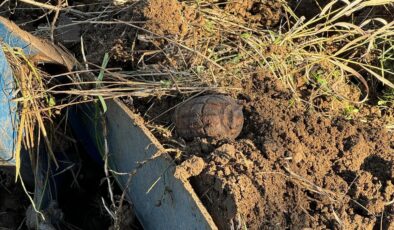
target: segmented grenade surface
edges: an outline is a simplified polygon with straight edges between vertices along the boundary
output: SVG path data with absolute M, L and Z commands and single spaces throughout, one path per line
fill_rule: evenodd
M 185 103 L 177 108 L 174 115 L 174 121 L 176 130 L 178 135 L 186 139 L 191 139 L 195 137 L 204 137 L 216 139 L 235 139 L 240 133 L 242 129 L 244 121 L 242 110 L 242 105 L 230 97 L 221 95 L 207 95 L 205 96 L 197 97 Z

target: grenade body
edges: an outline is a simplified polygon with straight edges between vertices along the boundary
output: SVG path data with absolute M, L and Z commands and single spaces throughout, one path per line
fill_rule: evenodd
M 210 138 L 218 140 L 223 139 L 235 139 L 240 133 L 242 129 L 244 121 L 242 110 L 242 105 L 230 97 L 221 95 L 207 95 L 205 96 L 197 97 L 181 105 L 175 110 L 174 121 L 176 130 L 179 136 L 189 140 L 198 137 Z

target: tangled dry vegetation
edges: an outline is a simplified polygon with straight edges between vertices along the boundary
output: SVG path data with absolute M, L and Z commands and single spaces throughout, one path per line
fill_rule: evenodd
M 388 0 L 359 0 L 351 2 L 332 1 L 321 9 L 320 14 L 310 19 L 299 18 L 285 2 L 270 5 L 226 4 L 224 10 L 221 1 L 203 1 L 181 2 L 173 1 L 162 1 L 136 2 L 131 5 L 118 6 L 117 14 L 127 10 L 137 4 L 145 5 L 140 15 L 145 19 L 137 22 L 122 20 L 111 20 L 114 10 L 103 12 L 101 17 L 109 20 L 98 20 L 94 18 L 74 23 L 85 24 L 121 26 L 124 31 L 134 30 L 137 35 L 132 42 L 131 49 L 120 40 L 107 42 L 113 49 L 103 51 L 111 53 L 111 59 L 134 62 L 136 67 L 132 71 L 124 72 L 113 69 L 105 69 L 109 56 L 104 57 L 103 66 L 93 64 L 83 71 L 94 73 L 100 78 L 90 77 L 90 81 L 81 83 L 80 78 L 75 78 L 70 83 L 57 85 L 40 92 L 48 95 L 64 93 L 76 96 L 68 101 L 57 102 L 56 106 L 75 104 L 75 97 L 100 96 L 107 98 L 133 95 L 143 97 L 159 95 L 189 94 L 208 90 L 225 91 L 231 93 L 242 92 L 242 84 L 251 80 L 256 72 L 278 77 L 294 92 L 295 101 L 304 101 L 310 108 L 326 112 L 340 111 L 349 116 L 358 111 L 357 107 L 367 102 L 380 107 L 390 107 L 394 87 L 393 78 L 393 52 L 392 43 L 394 22 L 383 18 L 366 18 L 362 22 L 354 17 L 356 13 L 368 8 L 393 4 Z M 318 104 L 321 97 L 329 101 L 330 106 Z M 139 40 L 148 43 L 147 47 L 135 47 Z M 252 14 L 257 5 L 264 10 L 259 14 Z M 53 10 L 48 4 L 38 4 L 37 6 Z M 81 90 L 80 85 L 90 85 L 90 90 Z M 170 13 L 160 14 L 162 7 L 169 9 Z M 311 93 L 304 94 L 305 88 L 312 88 Z M 46 110 L 50 106 L 41 104 L 40 109 Z M 64 12 L 72 8 L 58 8 Z M 270 18 L 269 22 L 261 21 L 265 18 Z M 155 64 L 150 65 L 151 60 L 155 60 Z
M 151 1 L 145 9 L 144 14 L 147 20 L 144 26 L 131 25 L 124 21 L 113 22 L 131 26 L 140 31 L 133 44 L 130 53 L 125 54 L 125 49 L 121 41 L 112 50 L 113 57 L 118 60 L 130 60 L 126 57 L 139 57 L 135 62 L 138 68 L 166 72 L 171 76 L 160 80 L 162 87 L 176 87 L 180 85 L 192 87 L 204 87 L 215 90 L 242 93 L 242 85 L 251 80 L 258 73 L 278 77 L 294 92 L 294 100 L 303 102 L 312 109 L 332 115 L 341 114 L 351 118 L 357 117 L 361 107 L 368 104 L 390 111 L 393 83 L 393 52 L 392 43 L 394 23 L 389 18 L 365 17 L 363 21 L 354 16 L 361 11 L 380 6 L 390 6 L 391 1 L 369 1 L 359 0 L 351 2 L 332 1 L 321 10 L 320 14 L 312 18 L 298 17 L 285 2 L 271 7 L 269 12 L 281 12 L 282 17 L 262 25 L 260 20 L 249 19 L 248 14 L 235 13 L 227 8 L 234 7 L 228 3 L 223 10 L 220 2 L 212 1 L 185 2 L 170 1 Z M 148 52 L 133 51 L 138 40 L 152 44 Z M 172 11 L 166 15 L 157 13 L 170 2 Z M 161 60 L 160 65 L 149 65 L 150 60 Z M 389 127 L 392 122 L 388 117 L 385 125 Z M 174 90 L 174 93 L 183 93 L 182 90 Z M 247 9 L 253 7 L 241 5 Z M 165 21 L 170 23 L 159 23 Z
M 33 66 L 23 54 L 8 47 L 3 47 L 13 65 L 18 83 L 21 109 L 21 125 L 19 129 L 19 146 L 22 146 L 22 133 L 26 134 L 24 144 L 31 148 L 35 136 L 34 127 L 39 127 L 42 135 L 50 146 L 45 125 L 62 109 L 68 106 L 93 101 L 100 101 L 105 111 L 104 99 L 131 96 L 139 97 L 188 95 L 210 91 L 218 91 L 241 96 L 256 76 L 267 75 L 281 80 L 294 94 L 288 104 L 301 103 L 309 110 L 330 116 L 341 115 L 347 118 L 367 121 L 371 118 L 362 112 L 364 108 L 380 110 L 379 122 L 389 128 L 394 129 L 393 109 L 394 89 L 394 20 L 386 17 L 373 17 L 357 18 L 358 13 L 378 7 L 393 7 L 394 0 L 384 0 L 332 1 L 321 9 L 319 14 L 312 18 L 298 17 L 286 2 L 275 3 L 270 5 L 245 3 L 245 5 L 229 4 L 214 0 L 185 1 L 167 0 L 134 1 L 130 4 L 104 7 L 104 12 L 82 13 L 71 7 L 53 8 L 46 4 L 37 5 L 46 9 L 63 11 L 81 15 L 86 18 L 73 24 L 95 26 L 93 30 L 102 31 L 103 49 L 97 49 L 97 45 L 90 47 L 81 47 L 88 52 L 80 56 L 84 62 L 76 72 L 50 76 Z M 289 173 L 303 185 L 321 193 L 327 193 L 298 175 Z M 154 131 L 170 137 L 172 133 L 166 128 L 148 124 Z M 66 83 L 48 84 L 52 80 L 66 75 L 70 76 Z M 108 65 L 132 66 L 131 70 L 111 69 Z M 124 38 L 106 35 L 109 28 L 114 35 L 127 34 Z M 82 44 L 94 43 L 93 38 L 86 38 Z M 127 13 L 119 17 L 120 12 L 132 12 L 133 16 Z M 163 7 L 169 10 L 165 14 L 161 14 Z M 100 40 L 100 32 L 92 36 Z
M 394 25 L 391 17 L 378 17 L 365 13 L 380 7 L 392 7 L 392 1 L 369 1 L 361 0 L 350 2 L 332 1 L 321 9 L 319 14 L 311 18 L 298 17 L 287 3 L 259 5 L 259 10 L 255 10 L 256 5 L 246 1 L 242 4 L 231 4 L 218 1 L 160 1 L 136 2 L 138 11 L 129 10 L 138 16 L 133 17 L 125 16 L 115 20 L 110 16 L 105 20 L 88 22 L 105 30 L 110 26 L 120 33 L 133 35 L 121 37 L 108 45 L 113 60 L 133 66 L 133 72 L 123 72 L 122 78 L 133 79 L 155 85 L 154 90 L 141 96 L 171 96 L 210 91 L 221 91 L 236 96 L 249 94 L 248 87 L 258 75 L 277 77 L 293 92 L 294 97 L 288 104 L 300 103 L 310 110 L 330 116 L 342 116 L 363 121 L 379 120 L 381 125 L 391 129 L 394 123 L 392 103 L 393 93 L 393 53 L 392 42 Z M 164 127 L 148 124 L 153 130 L 161 135 L 170 136 L 172 127 Z M 163 8 L 169 9 L 165 14 L 160 13 Z M 378 115 L 372 116 L 370 110 Z M 364 15 L 361 20 L 358 14 Z

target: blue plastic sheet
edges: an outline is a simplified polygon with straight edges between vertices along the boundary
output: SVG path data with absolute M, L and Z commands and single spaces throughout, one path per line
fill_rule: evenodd
M 13 157 L 14 149 L 17 133 L 17 127 L 18 123 L 17 114 L 17 104 L 13 102 L 15 85 L 12 71 L 5 57 L 5 55 L 2 49 L 0 49 L 0 158 L 12 164 L 15 163 Z
M 15 160 L 13 156 L 17 136 L 18 118 L 17 103 L 11 100 L 15 98 L 15 90 L 16 86 L 14 80 L 13 74 L 2 48 L 0 50 L 0 161 L 5 161 L 9 164 L 15 164 Z M 0 22 L 0 35 L 1 45 L 6 44 L 11 47 L 21 47 L 27 55 L 32 55 L 38 52 L 32 48 L 29 43 L 12 31 L 12 29 L 6 25 Z

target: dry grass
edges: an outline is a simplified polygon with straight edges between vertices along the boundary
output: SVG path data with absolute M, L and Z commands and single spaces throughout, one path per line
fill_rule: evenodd
M 101 66 L 85 65 L 87 69 L 55 76 L 48 76 L 37 68 L 29 60 L 19 49 L 3 46 L 14 69 L 20 97 L 16 99 L 21 105 L 20 124 L 16 156 L 18 160 L 22 141 L 29 150 L 36 145 L 37 134 L 34 130 L 37 125 L 40 131 L 38 136 L 44 139 L 55 163 L 45 125 L 60 110 L 71 105 L 99 100 L 105 107 L 104 99 L 128 96 L 142 97 L 172 95 L 182 93 L 190 94 L 212 90 L 231 93 L 242 91 L 242 83 L 251 80 L 256 73 L 263 72 L 279 78 L 294 92 L 295 98 L 314 107 L 313 100 L 322 95 L 341 101 L 345 115 L 358 110 L 352 106 L 366 102 L 370 91 L 376 90 L 370 83 L 372 78 L 388 88 L 394 88 L 392 80 L 394 73 L 392 66 L 394 23 L 381 18 L 370 18 L 358 24 L 353 23 L 352 15 L 366 7 L 393 4 L 394 1 L 358 0 L 340 5 L 338 1 L 333 1 L 322 9 L 321 13 L 312 19 L 298 18 L 284 2 L 285 19 L 276 30 L 263 29 L 258 24 L 239 22 L 237 18 L 223 10 L 210 1 L 187 2 L 187 6 L 200 15 L 200 23 L 188 22 L 190 32 L 186 36 L 162 35 L 156 31 L 150 31 L 137 24 L 124 21 L 108 21 L 88 20 L 80 23 L 112 25 L 122 25 L 142 32 L 136 39 L 151 43 L 159 51 L 143 53 L 139 61 L 161 53 L 165 55 L 160 67 L 141 64 L 140 70 L 125 72 L 106 69 L 106 64 Z M 308 98 L 302 97 L 299 90 L 299 85 L 313 85 L 314 91 Z M 71 76 L 68 83 L 52 84 L 56 79 Z M 387 106 L 390 94 L 379 105 Z M 54 100 L 59 95 L 64 95 L 61 100 Z M 103 64 L 108 62 L 108 56 L 104 57 Z M 357 90 L 342 90 L 347 87 Z M 43 7 L 52 10 L 50 5 Z
M 100 25 L 108 29 L 120 26 L 139 32 L 132 44 L 131 56 L 133 56 L 136 41 L 151 44 L 152 49 L 134 57 L 139 70 L 123 73 L 119 72 L 115 73 L 106 72 L 104 80 L 110 90 L 105 96 L 124 95 L 130 90 L 140 90 L 136 96 L 169 95 L 181 93 L 194 93 L 206 90 L 219 90 L 234 94 L 242 91 L 242 83 L 250 80 L 257 74 L 262 72 L 280 78 L 294 93 L 296 99 L 305 103 L 311 107 L 315 107 L 314 99 L 324 96 L 340 102 L 339 106 L 345 115 L 357 111 L 355 107 L 369 100 L 369 94 L 376 94 L 377 86 L 382 85 L 388 89 L 394 87 L 392 80 L 394 71 L 392 66 L 393 54 L 392 44 L 394 23 L 381 18 L 367 18 L 363 21 L 354 18 L 355 13 L 359 12 L 367 7 L 393 4 L 394 1 L 357 0 L 352 2 L 333 1 L 322 9 L 321 13 L 312 19 L 298 18 L 287 5 L 283 3 L 285 16 L 278 27 L 270 30 L 262 28 L 258 23 L 244 22 L 222 9 L 213 1 L 188 1 L 183 4 L 200 16 L 194 19 L 184 18 L 188 25 L 188 34 L 163 34 L 159 31 L 152 31 L 143 26 L 143 21 L 133 22 L 117 20 L 96 20 L 76 21 L 75 24 L 89 24 Z M 313 85 L 313 92 L 307 97 L 301 95 L 300 88 L 306 85 Z M 161 55 L 160 65 L 150 65 L 144 63 Z M 103 94 L 103 89 L 89 92 L 96 95 Z M 81 93 L 77 91 L 71 93 L 76 94 Z
M 393 74 L 394 70 L 385 64 L 392 43 L 394 22 L 389 22 L 381 18 L 371 18 L 358 25 L 351 22 L 350 16 L 368 6 L 392 3 L 394 1 L 367 1 L 357 0 L 339 8 L 334 8 L 338 2 L 334 1 L 325 7 L 319 15 L 307 21 L 303 18 L 299 18 L 286 6 L 287 19 L 278 30 L 259 30 L 252 27 L 225 20 L 226 16 L 215 8 L 208 7 L 199 9 L 208 21 L 213 34 L 220 33 L 222 38 L 218 44 L 204 44 L 203 40 L 200 47 L 211 45 L 210 50 L 217 51 L 213 54 L 209 54 L 209 58 L 224 68 L 224 71 L 206 63 L 200 62 L 200 66 L 208 66 L 209 71 L 203 76 L 209 78 L 208 82 L 219 82 L 224 86 L 230 86 L 234 82 L 228 81 L 229 76 L 238 79 L 250 78 L 252 74 L 259 69 L 268 70 L 274 76 L 280 79 L 298 95 L 297 82 L 305 81 L 318 83 L 321 91 L 332 96 L 355 103 L 364 103 L 368 98 L 368 92 L 372 90 L 367 82 L 368 79 L 375 78 L 384 85 L 393 88 L 394 84 L 389 79 Z M 342 95 L 336 87 L 338 81 L 348 83 L 350 78 L 356 78 L 360 83 L 360 88 L 364 93 L 364 97 L 357 101 Z
M 191 73 L 193 81 L 186 82 L 190 87 L 203 85 L 214 88 L 219 87 L 232 95 L 243 91 L 243 82 L 250 82 L 256 74 L 268 74 L 279 79 L 294 92 L 294 98 L 312 109 L 320 109 L 314 100 L 322 97 L 331 102 L 331 111 L 326 114 L 331 115 L 336 111 L 351 119 L 366 102 L 371 103 L 370 95 L 382 95 L 381 88 L 390 89 L 394 88 L 393 48 L 394 22 L 381 18 L 367 18 L 361 21 L 353 15 L 369 7 L 392 5 L 394 1 L 376 1 L 358 0 L 353 2 L 333 1 L 322 9 L 320 14 L 308 20 L 302 17 L 298 18 L 290 8 L 284 3 L 285 16 L 279 26 L 274 29 L 264 29 L 258 24 L 242 22 L 210 1 L 188 2 L 188 6 L 200 14 L 204 23 L 189 22 L 189 34 L 185 36 L 173 35 L 163 36 L 156 31 L 148 31 L 140 26 L 123 21 L 103 22 L 95 22 L 99 24 L 113 23 L 126 25 L 139 30 L 144 34 L 143 41 L 151 42 L 166 58 L 164 62 L 169 70 L 181 70 Z M 184 78 L 168 79 L 169 85 L 175 85 Z M 301 89 L 309 86 L 310 95 L 302 95 Z M 379 103 L 392 104 L 386 99 L 393 95 L 389 95 Z M 142 58 L 157 56 L 157 51 L 153 54 L 148 53 Z M 164 39 L 165 43 L 157 46 Z M 196 37 L 195 34 L 204 34 Z
M 42 136 L 46 143 L 48 148 L 48 152 L 56 164 L 56 163 L 49 139 L 45 124 L 46 120 L 50 120 L 53 114 L 51 110 L 47 110 L 44 114 L 40 109 L 50 107 L 54 102 L 54 98 L 50 95 L 45 93 L 44 73 L 37 69 L 20 48 L 12 48 L 4 44 L 3 43 L 2 47 L 14 72 L 15 79 L 20 97 L 15 100 L 21 104 L 20 117 L 18 132 L 15 151 L 16 167 L 16 178 L 18 178 L 20 170 L 20 154 L 23 142 L 26 148 L 31 150 L 35 148 L 37 144 L 37 140 Z M 40 131 L 38 137 L 35 129 L 37 125 Z

